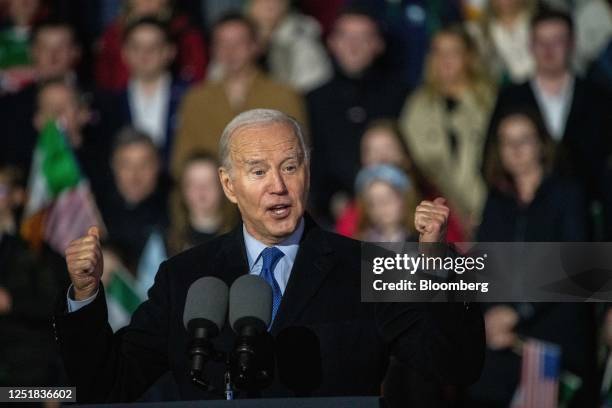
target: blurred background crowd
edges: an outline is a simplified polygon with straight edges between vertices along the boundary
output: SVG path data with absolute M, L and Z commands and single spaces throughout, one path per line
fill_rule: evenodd
M 65 381 L 48 326 L 56 295 L 67 287 L 68 278 L 60 246 L 32 239 L 29 210 L 41 171 L 51 187 L 63 184 L 66 167 L 49 165 L 47 159 L 65 154 L 87 184 L 98 216 L 104 223 L 105 282 L 109 298 L 109 319 L 114 330 L 128 323 L 130 314 L 144 298 L 161 260 L 231 229 L 240 218 L 225 199 L 217 177 L 217 141 L 225 125 L 240 111 L 261 107 L 279 109 L 297 118 L 307 130 L 312 148 L 310 212 L 323 227 L 366 241 L 414 241 L 413 209 L 420 200 L 443 196 L 452 210 L 448 233 L 450 241 L 611 241 L 612 229 L 612 0 L 301 0 L 0 0 L 0 385 L 58 385 Z M 612 343 L 612 316 L 603 304 L 521 304 L 486 305 L 487 357 L 482 379 L 466 391 L 449 390 L 443 398 L 465 407 L 507 407 L 520 379 L 520 339 L 532 337 L 560 345 L 565 406 L 593 407 L 610 397 L 609 347 Z M 57 222 L 70 223 L 79 211 L 68 209 Z M 53 139 L 48 123 L 57 123 L 63 139 Z M 387 385 L 408 389 L 412 380 Z M 393 366 L 407 377 L 411 378 L 410 369 Z

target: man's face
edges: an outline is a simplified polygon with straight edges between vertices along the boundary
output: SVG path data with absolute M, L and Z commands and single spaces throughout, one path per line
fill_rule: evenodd
M 362 72 L 367 68 L 372 65 L 375 60 L 384 50 L 384 43 L 378 32 L 376 25 L 370 18 L 358 15 L 346 15 L 339 18 L 336 23 L 333 31 L 328 41 L 329 48 L 335 59 L 343 70 L 348 74 L 356 75 Z
M 119 192 L 126 202 L 133 204 L 138 204 L 150 196 L 155 190 L 157 182 L 159 170 L 159 163 L 155 149 L 150 145 L 143 143 L 133 143 L 121 147 L 113 154 L 113 170 L 116 184 Z
M 46 86 L 39 92 L 38 99 L 38 107 L 34 117 L 34 127 L 40 131 L 48 120 L 53 120 L 58 121 L 66 133 L 73 147 L 78 148 L 82 142 L 81 137 L 81 131 L 89 119 L 89 110 L 80 104 L 77 93 L 71 86 L 61 83 L 54 83 Z
M 566 24 L 560 20 L 552 20 L 548 21 L 543 21 L 535 26 L 532 36 L 532 52 L 535 60 L 537 72 L 547 74 L 556 74 L 564 72 L 569 66 L 569 62 L 571 57 L 573 46 L 573 41 L 569 30 Z
M 231 137 L 230 144 L 231 169 L 221 168 L 219 173 L 224 191 L 230 201 L 237 204 L 247 229 L 256 239 L 268 245 L 275 245 L 295 231 L 304 212 L 309 185 L 309 170 L 299 140 L 287 124 L 272 124 L 265 125 L 244 127 L 236 131 Z
M 60 27 L 52 27 L 41 30 L 37 36 L 32 48 L 32 55 L 38 74 L 41 79 L 46 79 L 64 76 L 70 72 L 76 63 L 80 53 L 73 40 L 70 30 Z
M 36 125 L 39 129 L 49 120 L 60 120 L 65 127 L 77 122 L 79 110 L 79 106 L 76 94 L 73 89 L 66 85 L 58 83 L 47 86 L 41 90 L 38 99 L 38 109 L 36 113 Z
M 162 74 L 170 64 L 175 54 L 174 47 L 166 41 L 164 34 L 159 28 L 152 25 L 142 25 L 132 31 L 126 41 L 123 47 L 123 57 L 130 71 L 132 77 L 143 80 L 156 78 Z
M 254 63 L 257 52 L 257 47 L 256 42 L 246 25 L 240 22 L 230 21 L 221 25 L 214 30 L 213 37 L 214 60 L 221 65 L 227 74 L 235 73 Z

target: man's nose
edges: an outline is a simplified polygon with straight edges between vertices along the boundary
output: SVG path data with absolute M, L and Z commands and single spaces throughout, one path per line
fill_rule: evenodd
M 270 189 L 270 192 L 276 194 L 285 194 L 287 191 L 286 185 L 282 175 L 279 170 L 275 170 L 271 172 L 272 177 Z

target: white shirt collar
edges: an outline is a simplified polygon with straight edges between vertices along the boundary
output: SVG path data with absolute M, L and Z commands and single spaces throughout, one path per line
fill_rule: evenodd
M 293 233 L 278 244 L 274 246 L 282 251 L 284 255 L 290 258 L 293 264 L 295 260 L 299 247 L 299 243 L 303 234 L 304 228 L 304 218 L 302 217 L 296 229 Z M 261 253 L 267 246 L 253 237 L 247 230 L 243 222 L 243 233 L 247 255 L 247 258 L 249 266 L 249 270 L 251 270 L 258 259 Z
M 538 95 L 552 99 L 566 99 L 573 91 L 574 86 L 575 82 L 575 77 L 572 73 L 568 74 L 568 75 L 564 85 L 560 90 L 558 94 L 554 95 L 546 93 L 542 88 L 538 77 L 534 76 L 530 83 L 532 87 Z
M 558 94 L 554 95 L 546 93 L 541 87 L 537 76 L 531 80 L 531 86 L 545 123 L 548 130 L 553 140 L 560 141 L 563 137 L 567 121 L 571 108 L 573 98 L 575 79 L 574 75 L 569 75 L 568 79 Z
M 171 76 L 167 73 L 162 76 L 157 88 L 153 94 L 147 96 L 143 93 L 141 83 L 136 80 L 130 80 L 128 87 L 128 96 L 133 125 L 137 128 L 147 133 L 158 147 L 163 147 L 166 142 L 166 134 L 167 118 L 171 89 Z
M 170 74 L 166 72 L 160 77 L 159 86 L 157 89 L 156 93 L 161 93 L 168 91 L 172 82 L 172 79 Z M 132 92 L 136 91 L 142 94 L 141 87 L 141 81 L 133 78 L 128 81 L 128 87 Z

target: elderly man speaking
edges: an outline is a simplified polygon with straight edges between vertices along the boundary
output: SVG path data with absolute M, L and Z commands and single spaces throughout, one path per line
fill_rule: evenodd
M 103 264 L 97 227 L 92 227 L 86 237 L 73 241 L 65 253 L 72 284 L 55 314 L 54 325 L 70 382 L 77 386 L 77 397 L 80 402 L 134 401 L 165 372 L 171 371 L 182 400 L 223 398 L 225 365 L 224 361 L 209 361 L 204 369 L 212 387 L 205 389 L 194 384 L 190 376 L 188 349 L 191 339 L 183 324 L 183 314 L 188 290 L 193 282 L 205 276 L 218 277 L 229 286 L 243 274 L 267 275 L 274 297 L 269 333 L 273 338 L 292 326 L 305 328 L 316 337 L 320 351 L 320 378 L 309 394 L 313 396 L 379 395 L 390 357 L 410 367 L 412 376 L 429 387 L 412 387 L 439 390 L 447 384 L 465 385 L 478 379 L 483 361 L 484 341 L 482 317 L 477 307 L 456 303 L 421 304 L 411 303 L 377 304 L 360 302 L 360 243 L 323 230 L 315 224 L 305 211 L 309 185 L 309 151 L 299 124 L 292 118 L 279 111 L 259 109 L 241 113 L 228 124 L 220 139 L 220 178 L 226 197 L 238 206 L 243 221 L 234 231 L 175 256 L 161 264 L 147 301 L 136 310 L 129 325 L 113 334 L 108 324 L 104 290 L 100 282 Z M 424 201 L 416 208 L 415 221 L 422 242 L 444 241 L 448 209 L 441 198 L 432 202 Z M 215 343 L 220 350 L 230 351 L 234 340 L 227 323 Z M 276 383 L 260 393 L 268 397 L 291 396 L 291 391 Z M 295 354 L 304 352 L 297 343 Z

